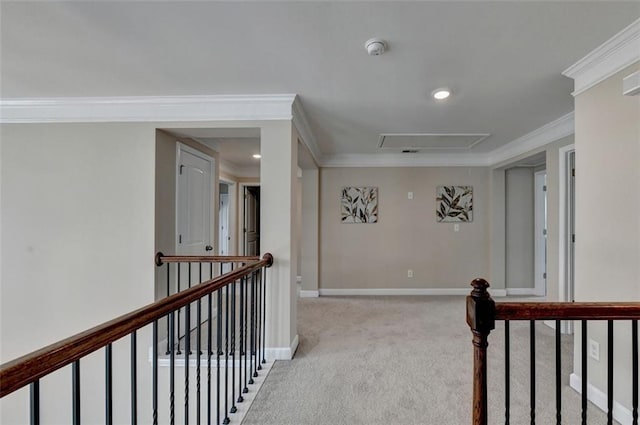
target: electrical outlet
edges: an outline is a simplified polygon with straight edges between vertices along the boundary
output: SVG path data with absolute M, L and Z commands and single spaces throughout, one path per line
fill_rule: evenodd
M 460 228 L 459 224 L 454 224 L 454 232 L 459 232 Z
M 409 200 L 412 200 L 414 197 L 414 193 L 411 191 L 409 191 L 407 196 Z
M 599 361 L 599 343 L 592 339 L 589 339 L 589 350 L 588 352 L 590 357 L 597 361 Z
M 409 278 L 413 278 L 413 270 L 409 269 L 407 272 L 407 277 Z

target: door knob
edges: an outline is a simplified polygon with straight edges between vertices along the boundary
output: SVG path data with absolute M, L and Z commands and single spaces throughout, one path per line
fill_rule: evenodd
M 213 249 L 214 248 L 210 245 L 207 245 L 205 248 L 206 251 L 212 251 Z

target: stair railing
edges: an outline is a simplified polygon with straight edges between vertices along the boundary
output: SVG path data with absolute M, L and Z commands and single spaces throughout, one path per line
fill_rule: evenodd
M 40 383 L 43 378 L 71 364 L 70 423 L 79 424 L 83 418 L 91 417 L 91 422 L 114 423 L 115 413 L 122 419 L 122 412 L 114 412 L 114 343 L 121 345 L 128 343 L 130 351 L 128 416 L 130 424 L 145 423 L 202 423 L 231 423 L 230 413 L 237 411 L 236 404 L 242 402 L 242 394 L 246 394 L 265 361 L 266 281 L 266 269 L 274 263 L 270 253 L 261 257 L 229 257 L 165 256 L 160 253 L 155 258 L 159 269 L 165 265 L 170 276 L 169 265 L 187 269 L 188 281 L 184 287 L 151 304 L 1 365 L 0 370 L 0 399 L 28 385 L 30 393 L 28 410 L 25 414 L 31 424 L 39 424 L 41 415 Z M 100 349 L 104 349 L 104 412 L 96 416 L 96 412 L 82 411 L 81 360 Z M 149 355 L 151 382 L 140 383 L 139 339 L 149 346 Z M 176 369 L 179 353 L 183 355 L 184 387 L 176 387 Z M 160 405 L 160 363 L 168 364 L 168 371 L 163 370 L 163 388 L 167 389 L 167 404 Z M 151 403 L 139 410 L 138 396 L 143 393 Z M 164 323 L 167 329 L 166 335 L 169 345 L 160 339 L 160 327 Z M 182 339 L 176 325 L 180 314 L 184 315 Z M 179 406 L 175 403 L 178 388 L 185 402 Z M 142 340 L 139 336 L 143 328 L 152 338 Z M 195 329 L 190 318 L 194 305 L 196 310 Z M 195 378 L 190 375 L 193 362 L 196 368 Z M 206 378 L 201 377 L 201 367 L 206 370 Z M 219 272 L 214 271 L 214 264 L 220 264 Z M 195 388 L 189 386 L 191 378 L 195 381 Z M 240 348 L 236 360 L 236 341 Z M 176 419 L 177 413 L 184 415 L 183 419 Z M 192 395 L 196 402 L 190 404 Z M 180 279 L 180 271 L 174 278 Z
M 505 333 L 505 376 L 504 387 L 505 391 L 504 424 L 510 424 L 510 336 L 509 325 L 510 321 L 529 321 L 530 357 L 530 424 L 536 424 L 536 373 L 535 344 L 536 338 L 535 325 L 536 321 L 555 321 L 555 415 L 557 424 L 562 424 L 561 343 L 561 321 L 570 320 L 579 321 L 581 364 L 581 423 L 586 425 L 588 416 L 588 376 L 587 345 L 589 321 L 607 321 L 607 404 L 606 408 L 607 424 L 614 424 L 614 322 L 621 321 L 631 322 L 631 364 L 632 376 L 631 380 L 632 420 L 634 425 L 638 425 L 638 319 L 640 319 L 640 303 L 636 302 L 502 302 L 496 303 L 491 297 L 487 289 L 490 285 L 485 279 L 475 279 L 471 284 L 473 290 L 467 298 L 467 322 L 473 334 L 473 351 L 474 355 L 472 421 L 472 425 L 488 425 L 487 356 L 488 336 L 495 327 L 496 321 L 503 321 Z M 498 423 L 499 419 L 493 418 L 490 423 Z

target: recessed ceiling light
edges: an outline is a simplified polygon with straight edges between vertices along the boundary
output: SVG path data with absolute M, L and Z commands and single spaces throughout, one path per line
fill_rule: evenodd
M 261 155 L 259 154 L 253 154 L 253 158 L 258 159 L 262 158 L 261 157 Z
M 450 96 L 451 92 L 448 88 L 438 88 L 432 92 L 432 97 L 436 100 L 444 100 L 448 98 Z

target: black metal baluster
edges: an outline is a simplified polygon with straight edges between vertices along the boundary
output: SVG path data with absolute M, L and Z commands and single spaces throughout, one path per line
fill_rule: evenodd
M 190 326 L 190 319 L 191 302 L 185 306 L 184 335 L 185 342 L 184 357 L 184 388 L 184 424 L 189 424 L 189 380 L 190 370 L 189 357 L 191 353 L 191 346 L 190 341 L 191 337 Z M 188 263 L 188 286 L 191 287 L 191 263 Z
M 505 425 L 509 425 L 510 419 L 510 322 L 507 320 L 505 320 Z
M 181 290 L 181 271 L 180 269 L 181 263 L 177 263 L 177 292 L 178 294 Z M 176 347 L 172 345 L 172 350 L 177 350 L 176 355 L 181 355 L 182 353 L 180 349 L 180 339 L 178 335 L 178 346 Z M 178 309 L 177 313 L 177 327 L 178 333 L 180 330 L 180 317 L 181 309 Z
M 220 362 L 222 347 L 222 289 L 217 290 L 217 333 L 216 337 L 217 341 L 217 372 L 216 376 L 217 380 L 217 389 L 216 396 L 217 394 L 216 409 L 217 413 L 216 420 L 217 425 L 220 425 L 221 409 L 221 403 L 220 399 L 221 393 L 221 379 Z
M 170 412 L 170 425 L 174 425 L 175 420 L 175 360 L 176 350 L 174 349 L 175 345 L 175 311 L 170 313 L 170 344 L 172 348 L 170 351 L 170 378 L 169 382 L 170 388 L 169 404 Z M 178 317 L 179 315 L 179 309 L 178 311 Z
M 535 321 L 531 319 L 530 324 L 530 388 L 530 421 L 531 425 L 535 425 L 535 373 L 536 369 L 535 364 Z
M 613 425 L 613 394 L 614 368 L 613 364 L 614 358 L 614 348 L 613 343 L 614 335 L 613 320 L 608 320 L 608 357 L 607 361 L 608 365 L 607 380 L 607 425 Z
M 240 309 L 239 316 L 239 330 L 240 334 L 239 339 L 239 346 L 238 385 L 238 398 L 237 400 L 239 404 L 244 401 L 242 394 L 242 373 L 243 371 L 242 366 L 243 362 L 242 361 L 246 344 L 245 346 L 244 317 L 244 301 L 245 293 L 243 284 L 245 277 L 243 276 L 240 280 L 239 284 L 240 288 L 240 298 L 239 305 Z
M 167 297 L 171 296 L 170 295 L 170 263 L 167 263 Z M 169 341 L 169 326 L 170 328 L 169 321 L 170 318 L 168 314 L 167 317 L 167 347 L 166 354 L 168 355 L 170 350 L 174 348 L 169 346 Z
M 39 379 L 30 384 L 30 425 L 39 425 L 40 421 L 40 400 L 39 396 L 40 390 Z
M 262 309 L 262 313 L 263 317 L 262 324 L 263 328 L 262 330 L 263 336 L 262 363 L 266 363 L 265 355 L 266 349 L 265 350 L 266 338 L 266 281 L 266 269 L 263 267 L 264 272 L 262 277 L 262 281 L 261 283 L 263 288 Z
M 261 370 L 262 368 L 260 361 L 261 356 L 260 353 L 262 336 L 261 329 L 261 299 L 262 285 L 261 287 L 263 269 L 262 268 L 257 272 L 259 273 L 257 289 L 256 315 L 257 319 L 257 331 L 258 329 L 257 338 L 257 352 L 256 356 L 257 370 Z
M 235 319 L 236 313 L 236 286 L 237 282 L 234 282 L 227 287 L 227 288 L 231 287 L 232 294 L 231 295 L 231 401 L 232 405 L 231 409 L 231 413 L 236 413 L 237 411 L 235 396 L 235 387 L 234 383 L 235 379 L 235 353 L 236 323 Z
M 556 319 L 555 323 L 556 329 L 555 328 L 556 358 L 556 424 L 561 425 L 561 410 L 562 400 L 561 395 L 562 391 L 561 378 L 561 321 Z
M 582 359 L 581 370 L 581 380 L 582 378 L 581 389 L 582 393 L 581 395 L 582 421 L 582 425 L 587 425 L 587 321 L 582 319 L 581 324 L 581 355 Z
M 256 272 L 251 273 L 250 290 L 250 297 L 251 295 L 250 306 L 251 309 L 250 314 L 251 326 L 250 365 L 249 363 L 250 371 L 250 375 L 249 384 L 253 384 L 254 382 L 253 378 L 258 376 L 255 366 L 255 356 L 256 352 L 255 347 L 256 340 L 255 329 L 256 320 L 255 319 L 255 284 Z
M 152 373 L 153 375 L 152 380 L 152 407 L 153 425 L 158 425 L 158 322 L 156 319 L 153 323 L 152 332 Z
M 197 355 L 196 362 L 196 423 L 199 425 L 201 422 L 201 357 L 202 353 L 201 348 L 201 297 L 197 301 L 197 320 L 196 337 L 197 341 L 196 350 Z M 202 263 L 199 263 L 199 282 L 202 283 Z
M 112 344 L 108 343 L 105 347 L 105 424 L 113 424 L 112 411 Z
M 633 320 L 632 323 L 632 409 L 633 425 L 638 425 L 638 406 L 639 392 L 638 377 L 639 367 L 638 360 L 639 356 L 638 341 L 638 320 Z
M 243 330 L 244 322 L 244 288 L 241 283 L 244 281 L 245 277 L 241 277 L 239 283 L 237 280 L 234 285 L 240 285 L 240 302 L 238 303 L 240 307 L 240 318 L 239 329 L 240 333 L 239 340 L 238 365 L 238 403 L 242 403 L 244 401 L 244 397 L 242 397 L 242 355 L 244 352 L 244 328 Z
M 73 425 L 81 425 L 81 410 L 80 387 L 80 360 L 75 360 L 72 365 L 72 399 Z
M 213 325 L 212 320 L 212 310 L 213 304 L 212 297 L 212 293 L 209 293 L 207 297 L 208 299 L 208 317 L 207 348 L 207 424 L 211 425 L 212 421 L 211 419 L 212 409 L 212 390 L 211 382 L 212 374 L 211 376 L 212 340 Z
M 131 386 L 131 424 L 133 425 L 137 424 L 137 344 L 136 331 L 133 331 L 130 335 L 131 344 L 130 347 L 131 377 L 130 388 Z
M 224 393 L 225 401 L 225 418 L 222 424 L 227 424 L 230 422 L 230 418 L 228 416 L 229 411 L 228 400 L 229 393 L 228 388 L 229 356 L 229 338 L 230 334 L 229 323 L 229 298 L 230 294 L 227 286 L 223 289 L 225 289 L 225 371 L 224 375 L 225 383 Z
M 248 354 L 250 349 L 248 346 L 248 284 L 248 280 L 245 275 L 244 284 L 244 290 L 245 294 L 244 303 L 244 387 L 242 391 L 244 394 L 248 393 L 248 388 L 247 384 L 248 373 L 247 366 L 248 358 Z

